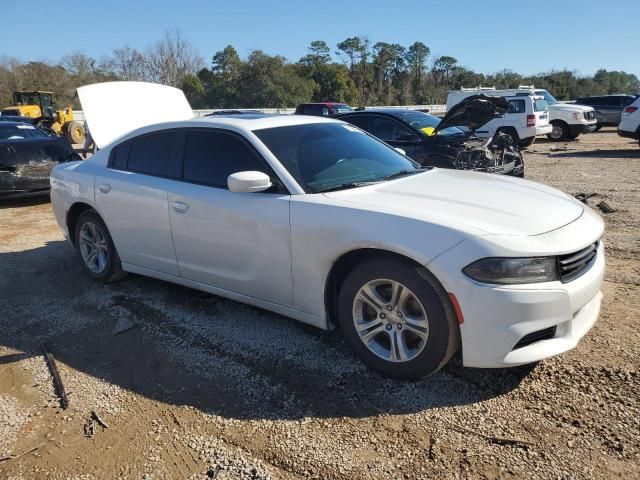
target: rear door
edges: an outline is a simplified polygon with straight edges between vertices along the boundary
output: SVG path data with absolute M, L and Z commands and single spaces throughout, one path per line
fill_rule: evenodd
M 234 193 L 227 190 L 227 179 L 230 174 L 242 171 L 261 171 L 268 174 L 275 183 L 277 178 L 249 142 L 240 135 L 226 130 L 202 129 L 189 129 L 185 133 L 183 172 L 181 181 L 172 182 L 169 192 L 169 212 L 174 243 L 181 275 L 190 280 L 287 306 L 292 306 L 289 206 L 291 197 L 282 187 L 274 186 L 270 191 L 251 193 Z
M 120 257 L 123 262 L 173 275 L 179 275 L 171 234 L 167 193 L 168 185 L 178 176 L 180 159 L 178 146 L 180 134 L 178 130 L 168 130 L 140 136 L 113 147 L 107 169 L 95 177 L 95 195 L 97 208 L 106 223 Z

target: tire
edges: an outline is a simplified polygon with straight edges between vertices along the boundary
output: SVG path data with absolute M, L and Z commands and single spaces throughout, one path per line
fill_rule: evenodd
M 518 135 L 516 131 L 514 129 L 510 128 L 501 128 L 496 131 L 496 133 L 501 133 L 507 135 L 511 138 L 512 146 L 517 146 L 520 144 L 520 140 Z
M 548 139 L 552 141 L 562 141 L 567 139 L 568 135 L 568 130 L 567 126 L 564 122 L 560 121 L 551 122 L 553 128 L 552 132 L 547 135 Z
M 83 144 L 85 140 L 85 133 L 84 126 L 80 123 L 76 121 L 70 121 L 65 126 L 65 131 L 67 139 L 73 144 Z
M 95 280 L 106 283 L 118 280 L 126 275 L 122 269 L 121 262 L 110 235 L 106 226 L 101 218 L 95 210 L 87 210 L 81 214 L 77 222 L 74 236 L 76 249 L 85 272 Z M 92 258 L 91 252 L 95 252 L 96 248 L 100 252 Z
M 341 287 L 338 299 L 338 317 L 341 330 L 346 340 L 357 355 L 369 368 L 389 377 L 406 380 L 416 380 L 436 371 L 446 364 L 457 350 L 460 336 L 456 316 L 445 290 L 429 271 L 394 259 L 377 259 L 364 262 L 349 272 Z M 400 302 L 394 302 L 390 296 L 395 287 L 401 286 Z M 399 348 L 394 348 L 394 339 Z

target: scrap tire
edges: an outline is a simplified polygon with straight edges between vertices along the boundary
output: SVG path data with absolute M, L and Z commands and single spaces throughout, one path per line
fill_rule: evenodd
M 80 122 L 74 121 L 70 121 L 65 126 L 65 131 L 67 139 L 73 144 L 84 144 L 85 138 L 85 133 L 84 126 Z
M 94 210 L 87 210 L 79 216 L 74 233 L 75 246 L 85 272 L 94 279 L 104 283 L 112 282 L 120 279 L 126 276 L 121 265 L 121 261 L 109 232 L 105 224 L 98 213 Z M 105 247 L 103 251 L 105 252 L 104 267 L 99 269 L 93 269 L 88 265 L 86 251 L 83 252 L 84 247 L 80 237 L 85 225 L 89 231 L 94 228 L 98 231 Z
M 568 128 L 565 122 L 559 121 L 552 121 L 551 123 L 553 128 L 552 132 L 547 135 L 548 139 L 555 142 L 567 140 L 568 136 Z
M 458 348 L 460 341 L 460 334 L 456 314 L 445 290 L 435 277 L 423 267 L 413 265 L 407 262 L 384 258 L 368 260 L 354 267 L 346 276 L 341 286 L 338 299 L 338 318 L 341 330 L 347 342 L 360 359 L 371 369 L 390 377 L 406 380 L 417 380 L 438 370 L 450 360 Z M 394 282 L 404 287 L 423 308 L 428 326 L 428 335 L 422 349 L 406 360 L 393 361 L 379 356 L 361 337 L 363 329 L 358 333 L 354 313 L 358 311 L 358 303 L 362 297 L 360 293 L 362 288 L 367 288 L 371 282 Z M 380 311 L 389 314 L 387 322 L 391 322 L 391 306 L 394 302 L 391 297 L 385 307 L 381 307 Z M 382 335 L 385 341 L 385 328 L 381 327 L 379 333 L 370 339 L 374 341 Z M 386 317 L 374 315 L 374 323 L 384 322 L 378 318 L 386 318 Z M 405 348 L 408 340 L 404 332 L 402 341 Z M 404 305 L 398 305 L 400 311 L 407 306 L 406 299 Z M 392 329 L 387 324 L 386 331 L 393 334 Z

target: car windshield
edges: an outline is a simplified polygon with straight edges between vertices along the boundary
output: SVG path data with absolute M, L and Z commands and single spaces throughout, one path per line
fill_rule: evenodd
M 46 134 L 34 126 L 26 124 L 10 124 L 6 123 L 4 124 L 0 122 L 0 140 L 18 140 L 47 137 Z
M 399 118 L 405 123 L 418 130 L 420 130 L 427 135 L 430 136 L 441 121 L 439 118 L 422 112 L 412 111 L 399 115 Z M 437 135 L 447 136 L 448 135 L 456 135 L 465 134 L 465 132 L 459 128 L 454 126 L 455 127 L 448 127 L 438 131 Z
M 419 165 L 382 142 L 350 125 L 333 123 L 316 123 L 261 129 L 253 132 L 267 147 L 304 189 L 308 194 L 327 190 L 356 187 L 366 183 L 383 181 L 390 177 L 421 172 Z
M 335 114 L 336 113 L 344 113 L 354 111 L 352 110 L 354 109 L 347 105 L 343 104 L 339 105 L 333 105 L 332 108 Z
M 557 101 L 548 91 L 544 90 L 537 90 L 533 92 L 537 95 L 543 96 L 549 106 L 557 103 Z

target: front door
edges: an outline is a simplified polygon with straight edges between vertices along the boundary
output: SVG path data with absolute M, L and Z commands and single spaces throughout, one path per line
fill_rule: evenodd
M 273 192 L 235 193 L 227 190 L 227 176 L 240 171 L 262 171 L 270 176 L 274 175 L 246 140 L 229 132 L 207 130 L 187 131 L 184 152 L 183 181 L 172 182 L 168 197 L 171 228 L 181 276 L 187 279 L 287 306 L 292 306 L 289 205 L 290 195 L 274 186 Z

